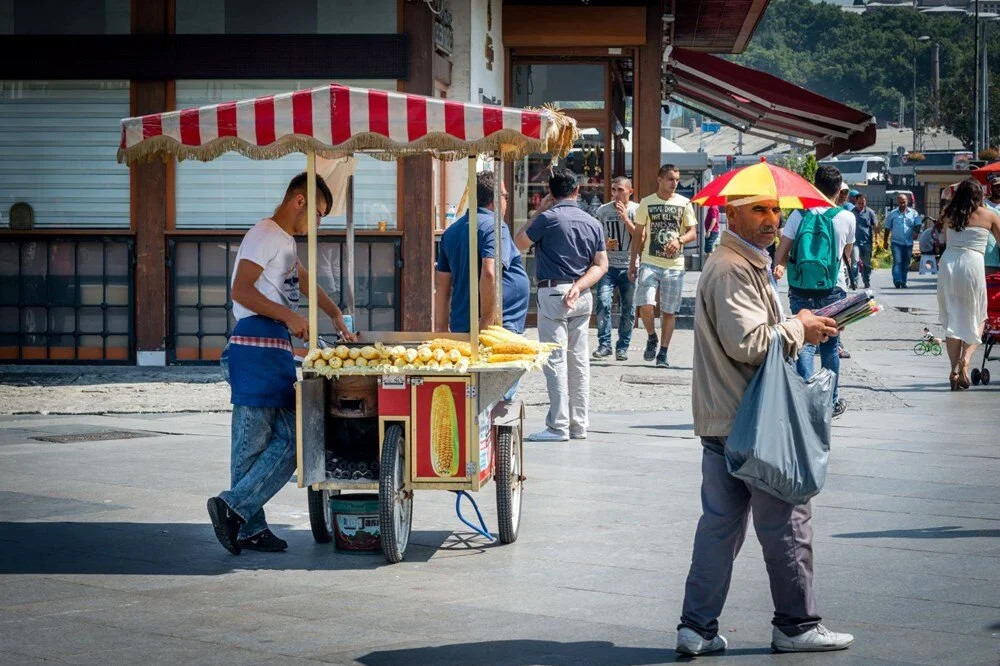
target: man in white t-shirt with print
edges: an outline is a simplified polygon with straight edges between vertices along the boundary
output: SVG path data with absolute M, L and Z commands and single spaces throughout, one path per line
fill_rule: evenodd
M 850 271 L 856 228 L 856 218 L 852 212 L 841 209 L 832 219 L 834 235 L 837 245 L 837 255 L 842 265 L 836 267 L 837 282 L 834 288 L 821 291 L 801 289 L 789 286 L 789 305 L 793 315 L 804 309 L 813 311 L 846 297 L 847 282 L 845 276 Z M 791 250 L 803 218 L 803 211 L 796 210 L 790 215 L 784 227 L 776 254 L 774 272 L 775 278 L 780 280 L 784 274 Z M 838 417 L 846 410 L 847 404 L 839 395 L 839 378 L 840 358 L 838 350 L 839 335 L 831 337 L 819 346 L 822 367 L 837 373 L 833 398 L 834 403 L 833 416 Z M 816 172 L 814 183 L 818 190 L 833 201 L 841 189 L 842 177 L 838 169 L 830 165 L 822 165 Z M 807 379 L 814 373 L 814 361 L 817 345 L 806 344 L 802 348 L 797 359 L 797 369 L 800 375 Z M 832 210 L 829 206 L 809 209 L 811 213 L 825 214 Z M 841 270 L 845 266 L 848 270 Z
M 598 360 L 612 355 L 612 318 L 611 314 L 614 292 L 617 288 L 619 294 L 620 314 L 618 330 L 618 339 L 614 349 L 616 360 L 626 361 L 635 322 L 635 309 L 634 302 L 635 284 L 629 275 L 630 248 L 634 229 L 634 217 L 639 205 L 630 199 L 632 192 L 632 181 L 625 177 L 616 177 L 612 182 L 612 201 L 598 207 L 595 216 L 604 228 L 608 260 L 608 271 L 596 285 L 595 311 L 597 322 L 598 349 L 591 355 Z
M 649 361 L 655 358 L 657 367 L 669 367 L 667 355 L 675 324 L 676 314 L 680 310 L 685 267 L 683 247 L 697 238 L 697 221 L 689 199 L 676 193 L 680 178 L 679 168 L 671 164 L 665 164 L 658 170 L 658 191 L 642 199 L 634 217 L 635 231 L 630 253 L 629 278 L 637 282 L 635 302 L 647 333 L 647 342 L 643 359 Z M 659 305 L 661 313 L 661 335 L 659 339 L 654 329 L 653 314 L 657 288 L 659 288 Z M 641 253 L 641 266 L 637 260 Z
M 294 386 L 296 375 L 291 336 L 308 340 L 308 321 L 297 312 L 301 287 L 308 286 L 308 272 L 298 259 L 294 235 L 306 233 L 310 214 L 319 219 L 328 213 L 333 204 L 331 192 L 322 179 L 316 178 L 317 210 L 308 210 L 307 196 L 308 176 L 304 172 L 291 179 L 282 202 L 271 217 L 260 221 L 247 232 L 236 255 L 231 286 L 235 326 L 221 358 L 223 372 L 231 386 L 232 417 L 231 438 L 231 488 L 208 500 L 208 511 L 217 538 L 226 549 L 237 555 L 244 549 L 268 552 L 285 551 L 287 543 L 273 534 L 267 524 L 263 507 L 288 481 L 295 468 L 295 441 Z M 353 338 L 338 307 L 320 288 L 313 302 L 330 317 L 336 329 L 349 340 Z

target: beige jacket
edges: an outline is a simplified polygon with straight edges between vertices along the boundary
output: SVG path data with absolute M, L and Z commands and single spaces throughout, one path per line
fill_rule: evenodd
M 694 324 L 694 351 L 692 396 L 695 434 L 701 436 L 728 436 L 744 392 L 757 367 L 764 361 L 772 339 L 772 327 L 777 325 L 784 344 L 785 357 L 796 356 L 804 343 L 804 328 L 798 319 L 788 319 L 782 322 L 773 297 L 768 275 L 768 260 L 724 232 L 719 248 L 711 254 L 699 279 Z

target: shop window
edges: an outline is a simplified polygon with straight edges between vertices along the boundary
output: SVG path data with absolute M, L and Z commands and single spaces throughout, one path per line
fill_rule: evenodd
M 513 98 L 515 107 L 530 106 L 538 107 L 544 104 L 552 104 L 562 109 L 603 109 L 605 105 L 605 64 L 518 64 L 513 67 Z
M 252 160 L 232 152 L 209 162 L 187 160 L 179 163 L 176 170 L 176 228 L 181 229 L 245 229 L 271 214 L 280 201 L 291 178 L 306 168 L 302 153 L 294 153 L 277 160 Z M 354 220 L 356 229 L 393 230 L 397 228 L 397 163 L 360 155 L 356 159 L 354 183 Z M 315 87 L 328 83 L 323 81 L 197 81 L 183 80 L 176 83 L 176 108 L 188 108 Z M 345 229 L 347 215 L 330 215 L 323 219 L 322 229 Z M 344 81 L 347 85 L 393 89 L 396 81 Z
M 32 35 L 37 34 L 128 34 L 130 30 L 130 0 L 74 0 L 70 2 L 63 0 L 0 0 L 0 34 Z
M 233 237 L 202 237 L 174 238 L 169 243 L 171 284 L 168 339 L 168 359 L 171 363 L 214 362 L 218 360 L 235 324 L 230 293 L 233 264 L 241 239 Z M 400 238 L 364 236 L 355 240 L 355 329 L 360 330 L 399 330 L 398 307 L 401 288 L 398 266 L 401 243 Z M 318 244 L 317 283 L 344 310 L 344 276 L 341 269 L 345 252 L 343 238 L 321 237 Z M 332 341 L 336 334 L 328 317 L 320 312 L 319 334 Z M 307 265 L 305 240 L 298 242 L 298 256 Z M 308 299 L 302 298 L 299 314 L 308 318 Z M 304 348 L 300 341 L 294 341 L 297 348 Z
M 129 115 L 129 83 L 125 81 L 0 81 L 0 227 L 9 227 L 12 207 L 19 222 L 30 218 L 33 227 L 100 228 L 129 228 L 129 170 L 116 162 L 116 154 L 120 140 L 120 120 Z
M 176 33 L 182 34 L 396 34 L 396 0 L 284 0 L 278 3 L 271 0 L 176 0 Z
M 31 237 L 7 236 L 0 244 L 0 359 L 7 361 L 129 361 L 132 357 L 133 337 L 132 285 L 133 241 L 125 236 L 89 236 L 54 236 L 41 240 Z

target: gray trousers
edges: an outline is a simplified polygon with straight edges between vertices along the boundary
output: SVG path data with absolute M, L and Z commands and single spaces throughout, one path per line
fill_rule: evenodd
M 791 637 L 803 633 L 820 622 L 813 593 L 813 572 L 811 510 L 810 505 L 791 505 L 728 474 L 724 453 L 725 438 L 703 437 L 703 445 L 701 494 L 703 514 L 698 523 L 691 565 L 687 579 L 680 627 L 689 627 L 709 640 L 718 634 L 718 618 L 722 611 L 730 585 L 734 560 L 744 542 L 749 514 L 752 510 L 755 531 L 761 545 L 768 574 L 775 612 L 772 624 Z
M 565 284 L 554 287 L 539 288 L 537 294 L 538 333 L 540 341 L 556 343 L 561 347 L 551 353 L 543 367 L 550 404 L 545 423 L 548 428 L 562 435 L 586 434 L 589 424 L 589 384 L 590 380 L 588 331 L 593 299 L 590 290 L 581 293 L 573 308 L 567 308 L 562 301 L 571 285 Z

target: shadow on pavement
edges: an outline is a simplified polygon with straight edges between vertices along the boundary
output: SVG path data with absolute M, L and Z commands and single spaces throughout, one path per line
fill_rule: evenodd
M 272 525 L 276 533 L 289 541 L 289 550 L 279 553 L 264 553 L 245 551 L 236 557 L 225 551 L 215 538 L 211 525 L 206 521 L 204 525 L 187 523 L 73 522 L 0 522 L 0 575 L 25 574 L 162 575 L 166 576 L 193 575 L 215 576 L 239 570 L 364 570 L 388 566 L 380 550 L 361 554 L 336 552 L 333 543 L 317 544 L 308 530 L 295 530 L 286 525 Z M 482 554 L 488 546 L 484 540 L 471 539 L 470 534 L 441 531 L 413 531 L 405 562 L 426 562 L 442 548 L 452 551 L 467 551 L 468 555 Z
M 357 661 L 368 666 L 395 664 L 406 664 L 463 665 L 477 663 L 502 664 L 512 666 L 566 666 L 584 664 L 617 665 L 621 666 L 669 663 L 687 663 L 693 660 L 678 654 L 672 649 L 619 646 L 607 641 L 562 642 L 542 640 L 510 640 L 464 643 L 431 647 L 408 648 L 375 651 L 359 657 Z M 773 654 L 769 648 L 749 648 L 728 650 L 703 656 L 698 659 L 729 656 Z
M 631 428 L 638 429 L 672 430 L 682 430 L 693 431 L 694 426 L 691 422 L 687 424 L 639 424 L 630 426 Z
M 979 537 L 996 538 L 1000 537 L 1000 529 L 974 529 L 964 530 L 959 526 L 943 526 L 939 527 L 922 528 L 903 530 L 892 530 L 836 534 L 831 536 L 838 538 L 853 538 L 857 539 L 872 538 L 907 538 L 930 539 L 969 538 Z

